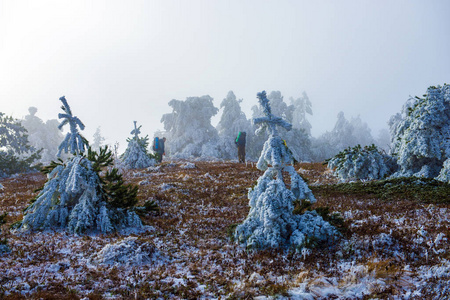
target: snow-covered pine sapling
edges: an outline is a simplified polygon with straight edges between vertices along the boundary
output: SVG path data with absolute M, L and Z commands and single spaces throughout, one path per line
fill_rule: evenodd
M 281 118 L 272 114 L 270 105 L 265 92 L 257 93 L 259 101 L 265 116 L 254 119 L 254 124 L 260 124 L 268 131 L 269 137 L 265 143 L 261 155 L 257 164 L 257 168 L 266 172 L 258 179 L 257 185 L 248 193 L 250 210 L 248 215 L 244 222 L 236 227 L 234 237 L 238 242 L 251 249 L 259 249 L 288 247 L 303 248 L 312 238 L 321 242 L 333 239 L 338 234 L 337 230 L 314 211 L 308 211 L 303 214 L 293 215 L 294 202 L 303 201 L 317 202 L 308 186 L 292 166 L 293 160 L 292 154 L 278 134 L 277 125 L 289 130 L 293 126 Z M 283 179 L 283 172 L 287 172 L 290 176 L 290 186 L 289 189 Z
M 65 153 L 69 152 L 75 155 L 82 153 L 84 153 L 85 149 L 88 144 L 87 140 L 78 132 L 78 127 L 82 130 L 84 130 L 85 126 L 77 117 L 72 114 L 70 107 L 64 95 L 58 99 L 64 104 L 60 107 L 65 113 L 58 113 L 58 118 L 63 120 L 57 128 L 61 130 L 67 124 L 69 124 L 70 128 L 65 138 L 58 148 L 58 152 L 57 156 L 60 156 L 63 149 Z
M 30 230 L 65 228 L 70 232 L 82 233 L 88 230 L 97 230 L 107 233 L 125 228 L 138 228 L 142 227 L 141 221 L 135 212 L 131 209 L 137 201 L 137 187 L 125 185 L 121 176 L 116 169 L 108 170 L 112 163 L 112 153 L 105 147 L 100 149 L 98 153 L 88 148 L 88 153 L 84 155 L 84 150 L 87 143 L 78 133 L 77 126 L 84 127 L 78 118 L 73 117 L 66 100 L 62 97 L 64 114 L 59 115 L 65 120 L 60 125 L 71 124 L 71 131 L 60 147 L 75 155 L 67 161 L 53 162 L 43 170 L 47 174 L 48 180 L 37 196 L 25 210 L 23 221 L 16 225 L 23 230 Z
M 332 169 L 335 176 L 337 176 L 341 181 L 362 180 L 378 180 L 390 175 L 395 171 L 397 166 L 394 159 L 381 151 L 374 145 L 361 147 L 361 145 L 357 145 L 352 148 L 350 147 L 342 151 L 332 158 L 328 160 L 328 168 Z
M 121 158 L 125 166 L 131 169 L 135 169 L 146 168 L 150 166 L 155 166 L 156 162 L 153 155 L 149 154 L 147 150 L 148 144 L 148 134 L 146 137 L 142 138 L 139 137 L 140 131 L 141 126 L 137 127 L 137 123 L 138 122 L 134 121 L 134 129 L 131 131 L 131 135 L 135 135 L 131 138 L 127 139 L 128 144 L 127 148 L 125 152 Z

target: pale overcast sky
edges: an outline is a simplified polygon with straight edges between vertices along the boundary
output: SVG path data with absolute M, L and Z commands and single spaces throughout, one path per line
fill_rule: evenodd
M 314 137 L 333 128 L 338 111 L 344 111 L 347 118 L 358 115 L 371 126 L 374 137 L 392 115 L 397 113 L 410 95 L 422 95 L 430 85 L 450 83 L 450 1 L 378 1 L 283 1 L 210 0 L 200 1 L 135 1 L 40 1 L 0 0 L 0 111 L 18 118 L 25 116 L 30 106 L 38 107 L 38 116 L 45 120 L 57 118 L 60 108 L 59 96 L 65 95 L 74 112 L 86 125 L 85 136 L 92 142 L 92 136 L 99 125 L 109 144 L 119 141 L 123 150 L 135 120 L 142 125 L 142 132 L 152 137 L 155 130 L 162 129 L 161 115 L 172 111 L 167 104 L 171 99 L 183 100 L 191 96 L 211 95 L 217 108 L 230 89 L 243 101 L 242 108 L 250 119 L 252 106 L 257 104 L 256 92 L 280 90 L 286 99 L 299 97 L 305 90 L 313 104 L 312 129 Z

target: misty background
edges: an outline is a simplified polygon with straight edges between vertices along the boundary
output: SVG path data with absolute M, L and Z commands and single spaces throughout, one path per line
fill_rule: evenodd
M 26 117 L 30 105 L 38 108 L 36 115 L 43 120 L 55 119 L 60 111 L 59 97 L 65 95 L 73 111 L 86 125 L 83 135 L 92 142 L 94 133 L 99 125 L 108 145 L 119 142 L 123 152 L 135 119 L 142 126 L 141 131 L 144 136 L 163 129 L 161 116 L 172 111 L 168 103 L 171 99 L 184 100 L 188 97 L 210 95 L 217 109 L 230 90 L 234 92 L 248 118 L 252 117 L 251 107 L 257 104 L 256 93 L 262 91 L 281 91 L 286 103 L 290 97 L 297 98 L 306 92 L 312 104 L 313 116 L 308 116 L 314 137 L 332 129 L 341 110 L 348 119 L 358 116 L 371 127 L 374 138 L 380 129 L 386 128 L 389 117 L 398 112 L 409 97 L 424 94 L 428 86 L 449 83 L 450 74 L 449 1 L 178 1 L 0 1 L 0 111 L 19 119 Z M 220 111 L 213 119 L 213 126 L 220 120 Z

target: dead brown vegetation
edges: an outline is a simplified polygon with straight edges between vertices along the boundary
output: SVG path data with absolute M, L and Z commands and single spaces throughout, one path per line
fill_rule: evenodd
M 22 297 L 50 299 L 64 294 L 65 299 L 117 297 L 127 299 L 156 298 L 195 299 L 201 297 L 227 297 L 231 299 L 250 299 L 258 295 L 289 295 L 289 290 L 306 283 L 306 289 L 320 298 L 319 287 L 331 286 L 348 288 L 364 279 L 372 278 L 374 283 L 364 297 L 377 296 L 382 298 L 416 289 L 423 295 L 437 295 L 432 288 L 427 293 L 426 284 L 437 286 L 449 278 L 420 279 L 418 273 L 442 264 L 449 259 L 449 246 L 445 240 L 435 243 L 439 233 L 449 237 L 449 204 L 430 205 L 408 199 L 384 201 L 375 198 L 340 195 L 325 197 L 318 192 L 315 207 L 326 206 L 333 212 L 338 212 L 344 217 L 346 230 L 342 239 L 330 248 L 316 248 L 303 253 L 292 250 L 278 250 L 247 252 L 229 239 L 229 227 L 243 221 L 248 213 L 248 189 L 254 186 L 262 173 L 251 164 L 247 165 L 229 162 L 195 162 L 196 167 L 191 169 L 183 168 L 183 162 L 164 162 L 159 169 L 129 171 L 126 175 L 127 182 L 139 185 L 139 204 L 143 205 L 147 200 L 156 200 L 161 210 L 144 216 L 142 221 L 153 229 L 139 235 L 140 239 L 150 241 L 164 256 L 165 262 L 133 267 L 88 264 L 89 257 L 99 251 L 107 244 L 123 239 L 121 234 L 75 236 L 59 231 L 43 233 L 13 234 L 6 230 L 5 236 L 9 241 L 11 252 L 0 257 L 0 268 L 7 271 L 0 274 L 0 297 L 18 299 Z M 22 218 L 22 212 L 39 187 L 45 182 L 45 176 L 38 174 L 28 174 L 0 181 L 6 190 L 0 192 L 0 212 L 8 212 L 8 225 Z M 294 166 L 313 185 L 337 183 L 323 164 L 302 164 Z M 337 293 L 326 294 L 327 298 L 342 296 Z

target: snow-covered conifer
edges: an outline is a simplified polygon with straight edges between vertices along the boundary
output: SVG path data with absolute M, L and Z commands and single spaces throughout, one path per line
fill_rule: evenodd
M 117 173 L 117 169 L 106 170 L 112 163 L 112 154 L 106 147 L 100 149 L 98 154 L 89 148 L 86 156 L 83 152 L 87 141 L 79 135 L 77 126 L 84 129 L 80 120 L 72 114 L 65 98 L 61 97 L 65 114 L 59 114 L 60 118 L 64 118 L 60 128 L 67 123 L 71 124 L 69 133 L 59 148 L 75 155 L 67 161 L 54 162 L 44 169 L 48 179 L 41 191 L 24 212 L 24 216 L 18 227 L 24 230 L 30 230 L 65 228 L 70 232 L 80 233 L 90 230 L 98 230 L 106 233 L 128 227 L 142 227 L 139 217 L 131 209 L 137 201 L 137 187 L 124 184 L 121 175 Z M 106 172 L 102 177 L 100 172 Z
M 300 248 L 304 246 L 308 238 L 317 238 L 320 242 L 329 239 L 337 234 L 336 229 L 314 212 L 307 212 L 301 215 L 293 215 L 294 201 L 309 201 L 313 204 L 316 200 L 307 185 L 292 166 L 293 158 L 291 153 L 279 135 L 277 126 L 290 130 L 293 126 L 281 118 L 273 114 L 265 92 L 258 93 L 259 102 L 265 116 L 253 120 L 255 124 L 259 124 L 268 131 L 269 137 L 265 144 L 257 165 L 260 170 L 266 171 L 258 180 L 258 184 L 248 193 L 250 212 L 242 224 L 238 225 L 234 234 L 237 241 L 247 247 L 255 249 L 278 248 L 288 246 Z M 287 187 L 283 179 L 282 171 L 291 175 L 290 188 Z
M 213 98 L 207 95 L 200 97 L 189 97 L 184 101 L 174 99 L 169 102 L 169 106 L 173 109 L 172 113 L 163 114 L 161 121 L 164 125 L 165 132 L 164 135 L 167 139 L 165 146 L 167 147 L 166 154 L 171 157 L 177 158 L 204 157 L 210 156 L 219 157 L 219 150 L 217 145 L 218 135 L 216 128 L 211 125 L 211 118 L 217 114 L 218 110 L 213 103 Z
M 128 140 L 128 145 L 126 150 L 122 157 L 122 161 L 124 165 L 131 169 L 136 169 L 145 168 L 156 165 L 156 160 L 149 154 L 147 149 L 148 143 L 148 136 L 141 138 L 139 137 L 140 131 L 141 126 L 137 127 L 136 123 L 138 122 L 134 121 L 134 128 L 130 133 L 135 136 Z
M 450 156 L 450 85 L 445 84 L 444 86 L 432 86 L 428 88 L 426 93 L 423 98 L 417 97 L 409 99 L 402 108 L 402 115 L 398 114 L 392 117 L 389 122 L 392 141 L 392 154 L 397 157 L 399 165 L 401 169 L 393 175 L 394 177 L 405 176 L 412 176 L 433 178 L 439 175 L 444 163 Z
M 343 181 L 358 180 L 376 180 L 384 178 L 387 176 L 392 174 L 395 170 L 396 165 L 394 159 L 381 151 L 379 151 L 375 145 L 362 147 L 359 145 L 348 148 L 339 153 L 328 161 L 328 168 L 333 169 L 335 175 Z
M 286 142 L 286 143 L 291 150 L 296 161 L 309 161 L 312 159 L 311 148 L 311 141 L 310 132 L 311 126 L 306 119 L 305 113 L 312 114 L 311 103 L 304 92 L 303 97 L 296 100 L 291 99 L 291 105 L 286 104 L 280 91 L 272 91 L 267 97 L 271 102 L 272 113 L 282 117 L 292 124 L 292 130 L 288 131 L 280 127 L 280 134 Z M 267 134 L 262 128 L 258 128 L 256 124 L 252 124 L 258 133 L 250 139 L 250 146 L 248 151 L 252 156 L 256 152 L 258 157 L 268 136 Z M 255 105 L 252 109 L 253 111 L 253 118 L 257 118 L 263 116 L 264 114 L 261 108 Z

